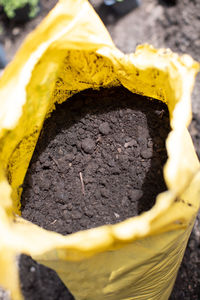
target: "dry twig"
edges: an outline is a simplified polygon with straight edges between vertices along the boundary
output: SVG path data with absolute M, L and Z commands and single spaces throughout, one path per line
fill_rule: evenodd
M 82 172 L 80 172 L 79 175 L 80 175 L 80 179 L 82 188 L 82 192 L 84 196 L 85 194 L 85 189 L 83 179 Z

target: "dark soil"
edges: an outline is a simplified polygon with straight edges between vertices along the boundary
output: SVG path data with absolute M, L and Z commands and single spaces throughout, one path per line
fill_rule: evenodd
M 167 106 L 161 102 L 147 99 L 132 93 L 121 87 L 109 89 L 102 89 L 98 91 L 89 90 L 74 96 L 63 104 L 58 106 L 50 118 L 46 120 L 25 179 L 22 197 L 22 216 L 32 222 L 46 229 L 65 234 L 106 224 L 112 224 L 119 222 L 148 210 L 154 205 L 156 195 L 166 189 L 162 173 L 162 168 L 167 158 L 165 146 L 165 140 L 169 131 L 169 122 Z
M 27 300 L 74 300 L 74 298 L 71 294 L 66 287 L 58 277 L 55 271 L 41 265 L 40 265 L 28 256 L 24 255 L 21 255 L 20 260 L 20 275 L 21 287 L 23 291 L 24 298 Z

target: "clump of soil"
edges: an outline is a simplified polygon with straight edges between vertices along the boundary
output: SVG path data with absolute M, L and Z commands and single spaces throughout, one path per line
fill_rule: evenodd
M 167 157 L 165 146 L 165 140 L 170 130 L 167 106 L 160 101 L 150 100 L 134 94 L 121 87 L 109 89 L 101 89 L 100 91 L 88 90 L 74 96 L 63 104 L 58 106 L 50 118 L 46 120 L 31 162 L 24 184 L 24 190 L 22 196 L 22 216 L 32 222 L 44 228 L 65 234 L 106 224 L 113 224 L 119 222 L 148 210 L 154 205 L 156 195 L 166 189 L 162 169 Z

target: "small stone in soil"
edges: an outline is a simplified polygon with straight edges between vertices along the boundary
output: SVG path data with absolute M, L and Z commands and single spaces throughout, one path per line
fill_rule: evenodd
M 82 148 L 83 149 L 85 153 L 89 153 L 89 154 L 93 153 L 95 147 L 95 143 L 91 138 L 87 138 L 83 140 L 81 144 Z
M 124 144 L 124 146 L 125 148 L 135 146 L 133 147 L 137 147 L 137 141 L 134 139 L 133 139 L 129 141 Z
M 110 127 L 108 123 L 109 122 L 106 122 L 102 123 L 99 127 L 100 134 L 101 133 L 104 135 L 108 135 L 110 131 Z
M 128 194 L 130 201 L 134 201 L 134 202 L 139 200 L 143 195 L 143 194 L 142 190 L 132 189 L 128 191 L 130 192 Z

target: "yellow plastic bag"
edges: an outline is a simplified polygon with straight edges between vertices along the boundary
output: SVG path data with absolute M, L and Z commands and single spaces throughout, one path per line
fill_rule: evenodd
M 0 266 L 0 285 L 10 290 L 13 299 L 21 299 L 15 257 L 19 253 L 25 253 L 42 263 L 54 269 L 76 298 L 88 300 L 168 299 L 199 207 L 200 191 L 200 166 L 187 127 L 191 119 L 191 92 L 199 65 L 188 55 L 179 56 L 166 49 L 156 50 L 148 45 L 139 46 L 134 54 L 125 55 L 116 48 L 99 18 L 86 0 L 61 0 L 42 23 L 26 40 L 13 61 L 6 69 L 0 81 Z M 154 207 L 149 211 L 118 224 L 100 227 L 65 236 L 45 230 L 20 218 L 20 205 L 21 187 L 43 123 L 54 108 L 56 102 L 61 103 L 74 94 L 88 88 L 109 87 L 123 85 L 132 92 L 159 99 L 167 103 L 170 113 L 171 131 L 165 143 L 169 157 L 163 171 L 168 190 L 158 195 Z

